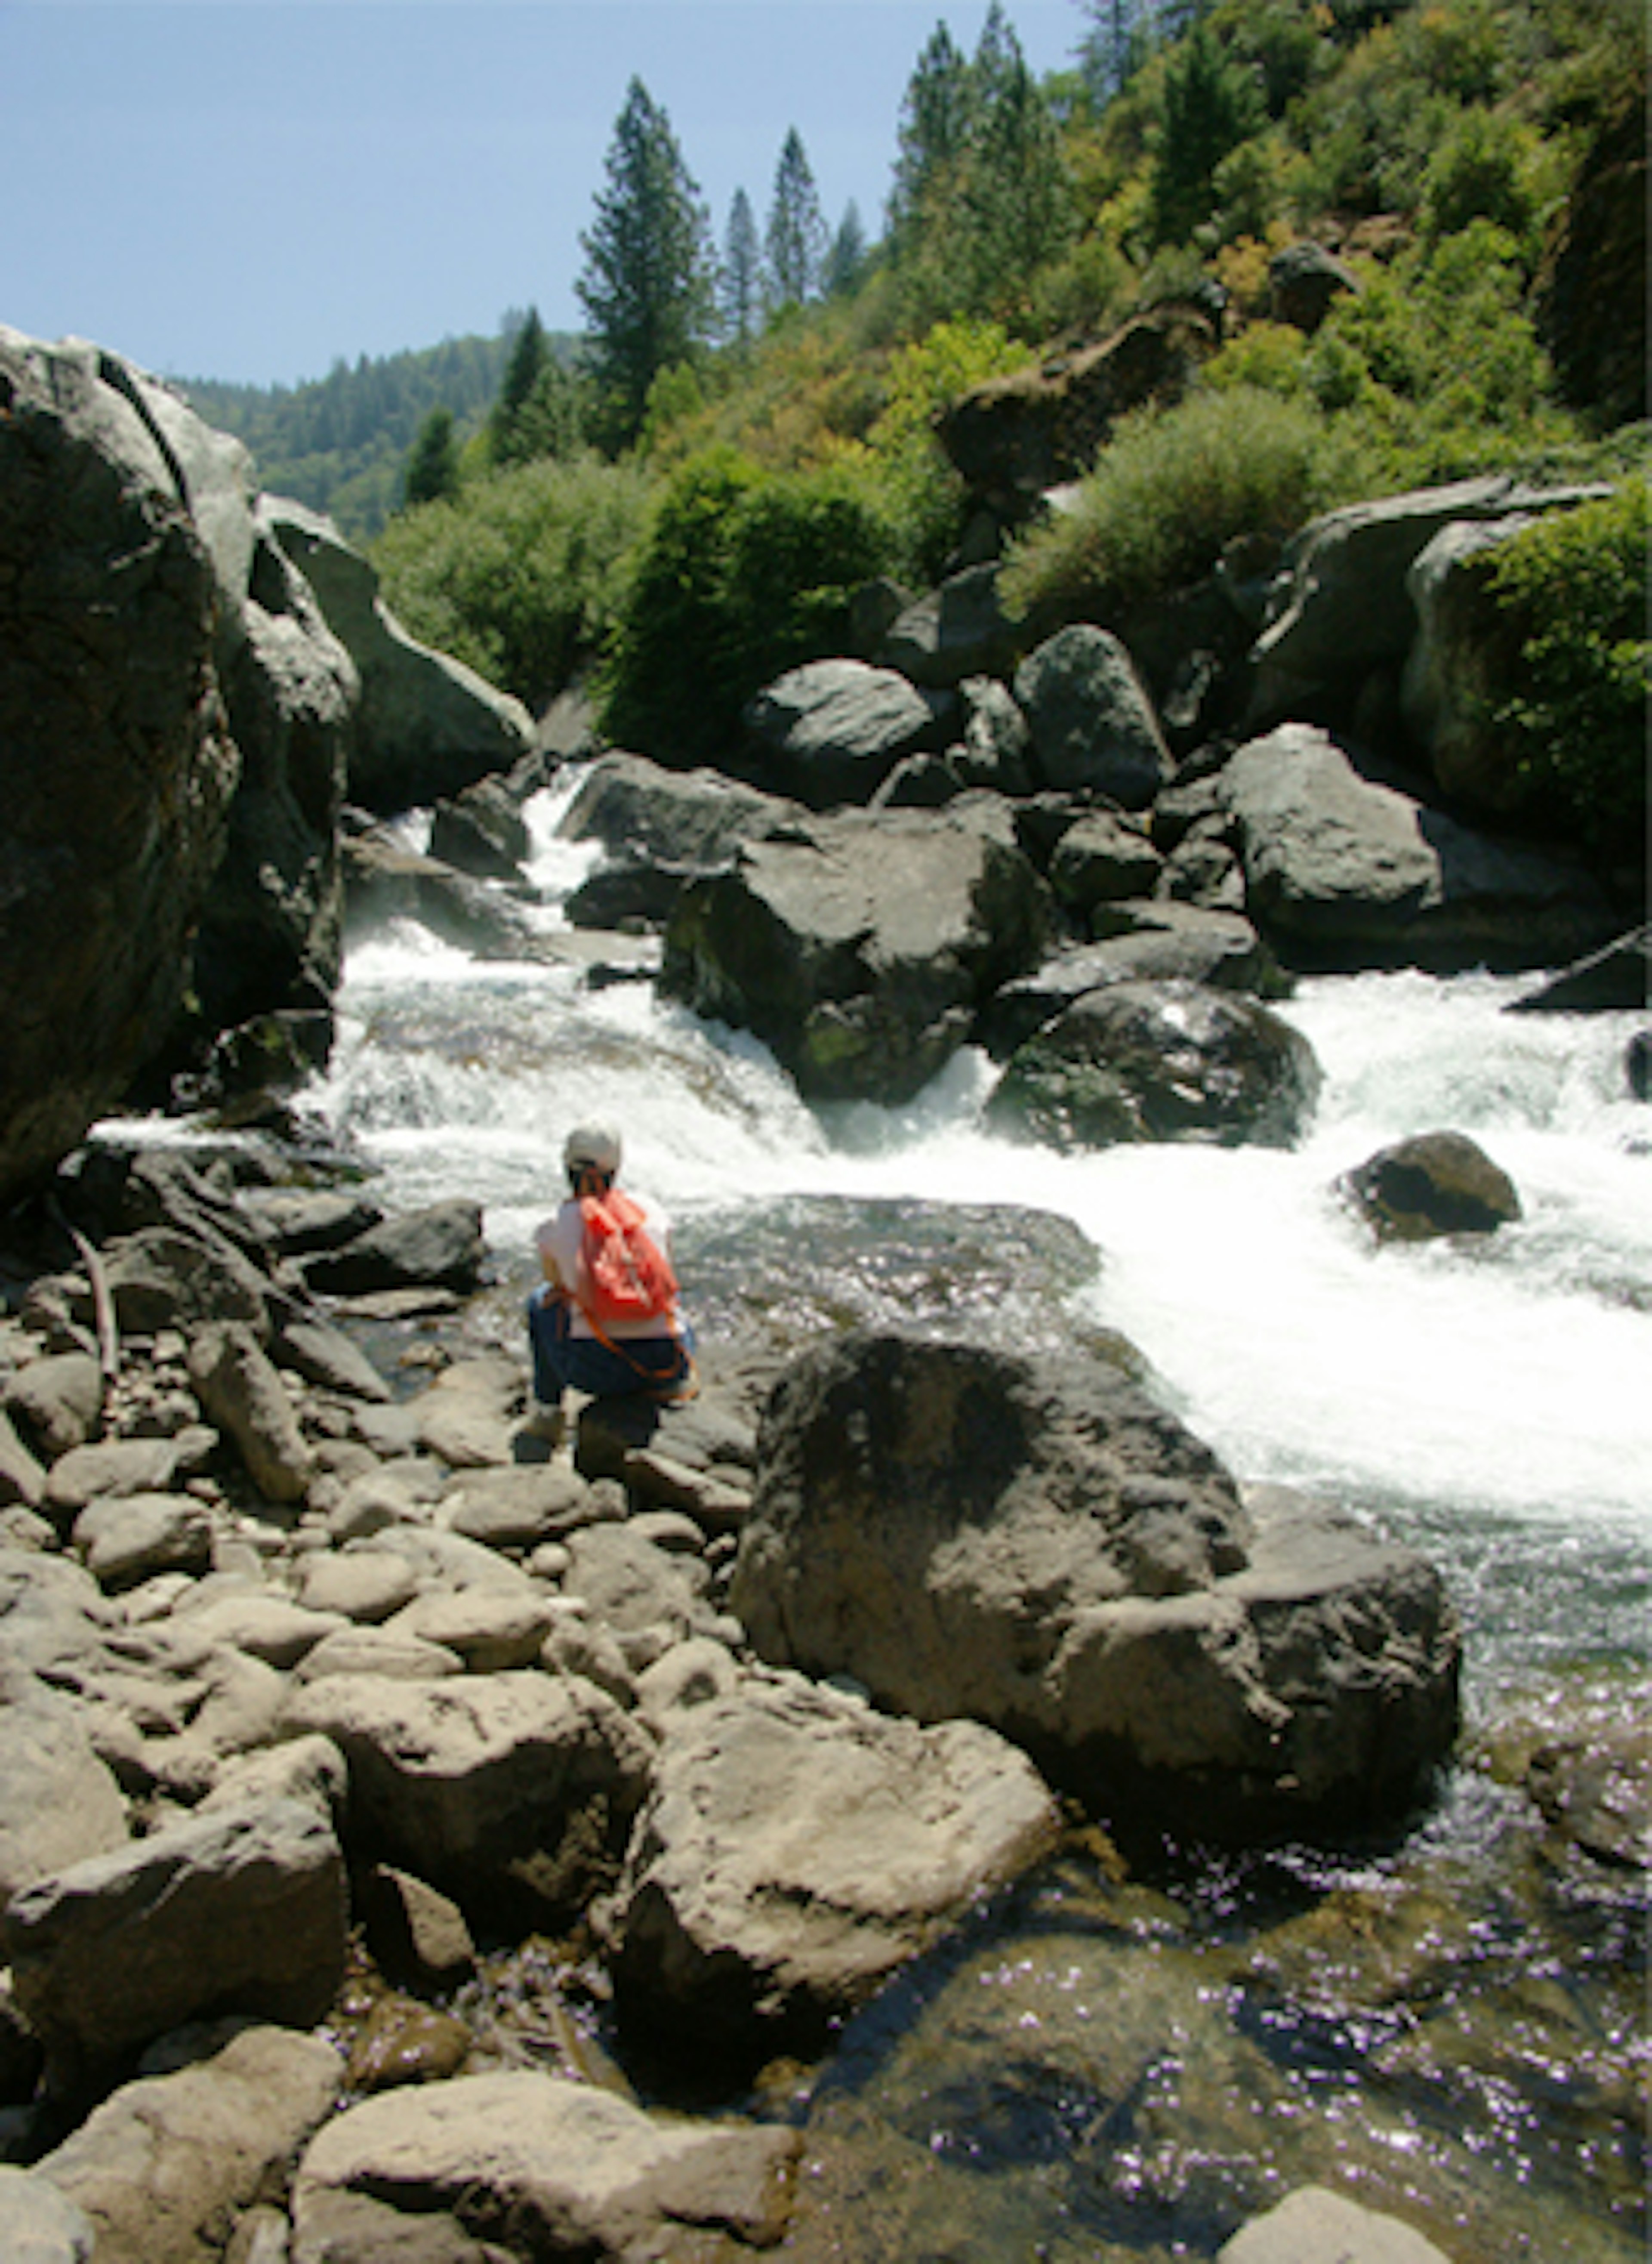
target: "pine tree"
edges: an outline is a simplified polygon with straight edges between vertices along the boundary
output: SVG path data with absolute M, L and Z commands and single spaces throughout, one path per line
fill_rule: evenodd
M 651 384 L 657 372 L 692 358 L 708 339 L 714 316 L 714 268 L 707 217 L 664 112 L 634 76 L 606 157 L 607 185 L 598 196 L 595 221 L 580 239 L 587 264 L 575 287 L 589 320 L 594 373 L 604 400 L 609 438 L 617 447 L 629 444 L 641 427 Z
M 813 177 L 801 136 L 794 127 L 788 129 L 778 165 L 765 242 L 769 290 L 776 307 L 803 304 L 815 294 L 827 250 L 827 236 Z
M 970 68 L 941 22 L 922 51 L 903 98 L 895 179 L 889 202 L 889 229 L 892 241 L 903 250 L 914 243 L 962 156 L 968 139 L 970 114 Z
M 1008 313 L 1021 295 L 1025 280 L 1065 250 L 1075 231 L 1077 216 L 1061 134 L 1047 102 L 1027 67 L 1014 33 L 1004 25 L 989 68 L 977 83 L 982 105 L 960 192 L 960 214 L 966 235 L 970 299 L 977 313 Z
M 1201 17 L 1185 38 L 1168 52 L 1150 186 L 1152 228 L 1156 243 L 1185 243 L 1198 225 L 1209 217 L 1214 200 L 1214 176 L 1218 163 L 1262 124 L 1264 112 L 1258 87 L 1244 67 L 1222 47 Z
M 762 250 L 751 206 L 743 187 L 737 187 L 731 201 L 719 281 L 720 312 L 725 333 L 742 349 L 750 344 L 759 322 L 762 297 Z
M 407 461 L 403 482 L 404 499 L 408 507 L 452 498 L 458 493 L 460 483 L 459 462 L 453 412 L 444 405 L 432 408 L 421 424 Z
M 821 284 L 822 293 L 826 297 L 847 296 L 858 288 L 867 265 L 867 244 L 857 203 L 851 199 L 846 207 L 822 266 Z
M 549 349 L 537 308 L 530 306 L 512 344 L 498 397 L 489 419 L 488 450 L 496 464 L 517 460 L 523 452 L 518 445 L 519 424 L 549 360 Z

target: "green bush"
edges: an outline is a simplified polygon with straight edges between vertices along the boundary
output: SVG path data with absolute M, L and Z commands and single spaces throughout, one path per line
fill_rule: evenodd
M 544 459 L 473 479 L 453 500 L 432 502 L 394 519 L 371 549 L 387 603 L 410 634 L 469 664 L 489 681 L 536 708 L 555 693 L 605 642 L 617 613 L 622 562 L 639 539 L 648 513 L 651 488 L 647 474 L 634 466 L 606 464 L 589 457 L 565 462 Z
M 1066 618 L 1186 587 L 1209 571 L 1228 543 L 1243 535 L 1286 536 L 1324 505 L 1322 419 L 1310 405 L 1245 386 L 1198 393 L 1172 410 L 1141 412 L 1123 422 L 1069 511 L 1042 523 L 1018 543 L 1002 577 L 1007 603 L 1020 613 Z
M 733 449 L 719 446 L 689 460 L 673 476 L 627 573 L 625 599 L 603 672 L 604 723 L 614 739 L 668 761 L 697 761 L 727 754 L 738 739 L 741 708 L 764 684 L 793 665 L 843 649 L 852 591 L 887 567 L 894 548 L 893 528 L 852 471 L 839 468 L 770 475 Z
M 1648 638 L 1647 590 L 1648 506 L 1645 468 L 1607 498 L 1550 514 L 1487 554 L 1483 571 L 1518 648 L 1518 683 L 1494 712 L 1494 721 L 1514 736 L 1520 777 L 1590 846 L 1631 866 L 1645 857 L 1648 699 L 1652 693 L 1652 649 Z

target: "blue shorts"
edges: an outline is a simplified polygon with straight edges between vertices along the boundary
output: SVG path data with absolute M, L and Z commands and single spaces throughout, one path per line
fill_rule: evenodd
M 533 1359 L 534 1398 L 543 1404 L 554 1405 L 567 1387 L 595 1397 L 623 1397 L 641 1392 L 657 1397 L 671 1397 L 688 1383 L 693 1345 L 692 1332 L 682 1322 L 672 1335 L 620 1339 L 611 1346 L 598 1339 L 571 1334 L 572 1303 L 547 1283 L 537 1286 L 527 1300 L 527 1323 Z

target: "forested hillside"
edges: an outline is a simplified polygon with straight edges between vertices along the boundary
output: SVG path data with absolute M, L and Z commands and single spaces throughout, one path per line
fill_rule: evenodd
M 182 388 L 206 421 L 243 439 L 256 458 L 261 485 L 329 513 L 352 541 L 370 541 L 401 503 L 404 461 L 421 424 L 435 407 L 446 406 L 466 432 L 479 426 L 498 391 L 511 345 L 504 327 L 498 337 L 449 339 L 431 348 L 347 364 L 340 359 L 325 379 L 293 387 L 262 388 L 192 379 Z
M 1641 795 L 1646 511 L 1646 56 L 1639 0 L 1092 0 L 1075 11 L 1075 68 L 1041 81 L 1028 70 L 1008 11 L 994 0 L 969 52 L 941 24 L 915 57 L 875 241 L 852 208 L 829 230 L 801 138 L 788 131 L 767 207 L 739 190 L 721 224 L 705 209 L 666 112 L 633 79 L 582 239 L 585 337 L 573 357 L 529 315 L 508 342 L 465 341 L 248 405 L 244 424 L 265 483 L 322 504 L 356 531 L 399 504 L 373 548 L 390 601 L 412 629 L 537 706 L 581 674 L 612 734 L 692 760 L 736 728 L 742 702 L 780 668 L 851 645 L 851 597 L 879 576 L 921 589 L 969 559 L 999 558 L 1002 591 L 1022 613 L 1109 620 L 1127 605 L 1197 582 L 1237 546 L 1270 547 L 1331 505 L 1494 468 L 1617 482 L 1616 500 L 1579 524 L 1587 555 L 1517 557 L 1504 579 L 1512 648 L 1532 657 L 1508 714 L 1582 800 L 1603 762 L 1616 766 L 1618 795 Z M 1121 336 L 1153 361 L 1129 401 L 993 493 L 993 478 L 960 473 L 960 402 L 1013 416 Z M 1039 505 L 1053 478 L 1070 490 L 1059 514 Z

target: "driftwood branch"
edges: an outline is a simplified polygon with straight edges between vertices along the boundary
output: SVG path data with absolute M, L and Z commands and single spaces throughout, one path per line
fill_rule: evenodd
M 120 1347 L 115 1310 L 105 1269 L 95 1246 L 68 1220 L 55 1197 L 51 1197 L 47 1207 L 53 1222 L 70 1238 L 87 1273 L 92 1298 L 100 1368 L 105 1389 L 115 1382 L 120 1369 Z

